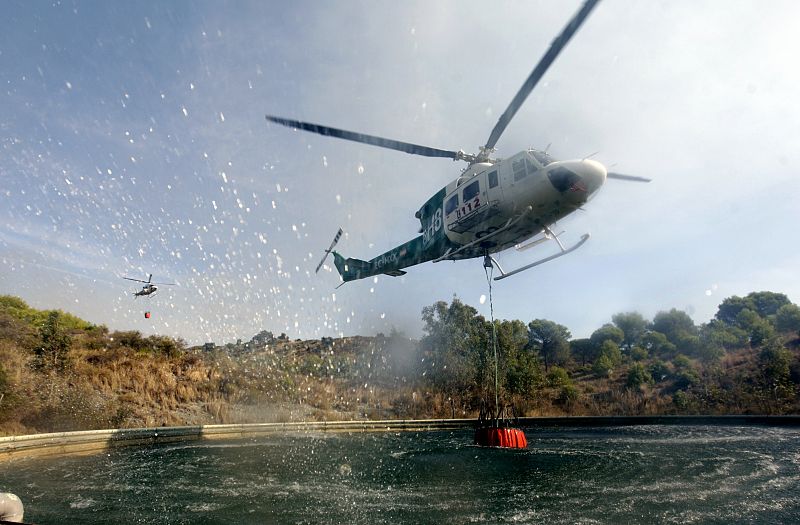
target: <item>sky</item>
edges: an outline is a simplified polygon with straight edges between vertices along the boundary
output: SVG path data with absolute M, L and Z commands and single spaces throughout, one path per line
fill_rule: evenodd
M 488 290 L 481 259 L 414 266 L 402 277 L 379 276 L 338 286 L 339 277 L 329 264 L 316 275 L 314 269 L 340 226 L 346 232 L 336 249 L 346 256 L 369 259 L 418 235 L 414 212 L 434 193 L 456 177 L 467 164 L 417 156 L 309 134 L 265 122 L 266 113 L 442 148 L 476 152 L 524 80 L 580 4 L 576 1 L 534 1 L 148 2 L 6 2 L 0 26 L 0 294 L 18 295 L 36 308 L 59 308 L 110 328 L 178 336 L 193 344 L 247 339 L 262 329 L 299 339 L 398 331 L 419 337 L 422 307 L 457 297 L 489 317 Z M 494 317 L 519 320 L 549 319 L 567 326 L 575 337 L 585 337 L 620 311 L 638 311 L 648 318 L 671 307 L 687 311 L 698 324 L 710 320 L 723 298 L 764 290 L 781 292 L 800 303 L 800 211 L 800 69 L 794 66 L 800 45 L 800 3 L 789 1 L 664 1 L 606 0 L 600 3 L 519 111 L 497 144 L 496 157 L 507 157 L 529 147 L 546 148 L 559 160 L 592 156 L 614 171 L 653 178 L 649 184 L 609 180 L 590 203 L 555 226 L 567 244 L 590 232 L 592 238 L 576 252 L 493 285 Z M 503 252 L 496 257 L 507 271 L 557 251 L 548 242 L 534 250 Z M 154 281 L 171 282 L 151 298 L 133 299 L 137 285 L 121 277 L 145 278 L 152 272 Z

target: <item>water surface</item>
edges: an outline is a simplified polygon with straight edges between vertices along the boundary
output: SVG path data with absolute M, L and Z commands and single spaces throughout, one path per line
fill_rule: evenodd
M 529 447 L 524 451 L 478 448 L 471 444 L 472 431 L 347 434 L 304 433 L 247 440 L 191 442 L 187 444 L 118 449 L 92 456 L 16 460 L 0 464 L 0 485 L 20 495 L 26 506 L 26 521 L 46 523 L 188 523 L 432 523 L 800 523 L 800 429 L 764 427 L 661 426 L 526 429 Z

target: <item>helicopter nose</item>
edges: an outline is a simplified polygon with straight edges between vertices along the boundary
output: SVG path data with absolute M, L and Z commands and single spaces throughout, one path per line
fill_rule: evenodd
M 607 170 L 600 162 L 590 159 L 585 159 L 578 161 L 579 165 L 576 169 L 576 171 L 586 185 L 589 194 L 593 193 L 599 189 L 604 183 L 607 177 Z
M 555 162 L 548 170 L 548 178 L 555 188 L 574 202 L 584 202 L 604 184 L 608 172 L 601 163 L 590 159 Z

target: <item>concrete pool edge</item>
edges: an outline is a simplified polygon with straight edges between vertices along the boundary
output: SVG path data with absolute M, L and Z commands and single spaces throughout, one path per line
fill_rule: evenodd
M 26 457 L 92 453 L 118 447 L 201 440 L 206 439 L 227 439 L 259 436 L 285 432 L 384 432 L 453 430 L 474 428 L 475 419 L 430 419 L 420 420 L 337 421 L 209 425 L 123 429 L 94 430 L 0 437 L 0 461 Z M 800 426 L 800 416 L 729 415 L 725 416 L 572 416 L 519 418 L 519 426 L 527 428 L 540 427 L 584 427 L 652 425 L 796 426 Z

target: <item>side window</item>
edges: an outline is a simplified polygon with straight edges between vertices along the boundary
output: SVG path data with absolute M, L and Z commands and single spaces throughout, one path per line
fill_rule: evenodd
M 488 175 L 488 182 L 489 188 L 493 188 L 497 186 L 498 186 L 498 173 L 496 170 L 491 172 Z
M 514 174 L 514 180 L 519 181 L 527 175 L 525 161 L 525 157 L 519 159 L 512 162 L 512 166 Z
M 454 211 L 458 208 L 458 194 L 454 194 L 446 203 L 445 210 L 445 214 L 448 215 Z
M 464 188 L 463 193 L 463 200 L 465 203 L 471 200 L 479 194 L 479 181 L 475 181 L 470 184 Z

